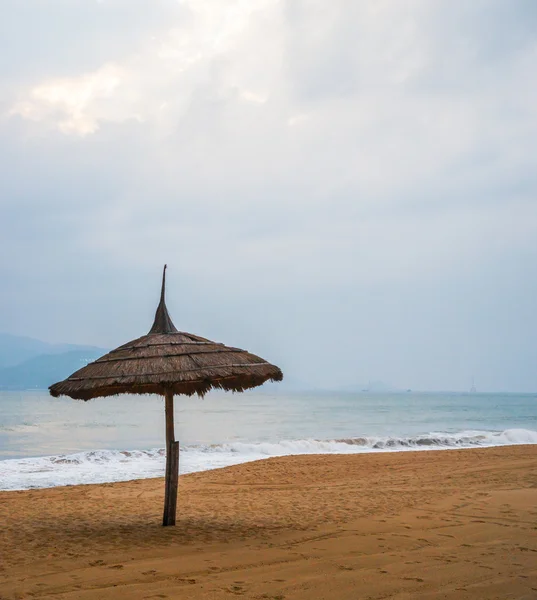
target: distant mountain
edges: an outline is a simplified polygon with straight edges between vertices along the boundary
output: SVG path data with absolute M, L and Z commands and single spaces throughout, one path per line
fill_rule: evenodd
M 66 352 L 59 354 L 45 354 L 31 358 L 15 366 L 0 368 L 0 389 L 7 390 L 45 389 L 52 384 L 65 378 L 88 363 L 100 357 L 105 352 L 101 348 L 91 350 L 78 350 Z
M 65 378 L 75 371 L 106 353 L 106 349 L 88 345 L 62 344 L 51 344 L 33 338 L 0 333 L 0 389 L 44 389 L 53 383 Z
M 18 336 L 5 333 L 0 333 L 0 368 L 16 366 L 32 358 L 42 355 L 50 355 L 67 353 L 73 351 L 80 351 L 99 352 L 102 356 L 107 350 L 98 347 L 86 345 L 64 344 L 52 344 L 28 337 Z

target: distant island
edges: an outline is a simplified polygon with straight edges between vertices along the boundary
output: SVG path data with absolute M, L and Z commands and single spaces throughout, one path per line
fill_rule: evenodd
M 0 333 L 0 390 L 14 390 L 47 389 L 49 385 L 67 377 L 73 372 L 77 370 L 106 353 L 108 349 L 87 345 L 65 344 L 51 344 L 33 338 Z

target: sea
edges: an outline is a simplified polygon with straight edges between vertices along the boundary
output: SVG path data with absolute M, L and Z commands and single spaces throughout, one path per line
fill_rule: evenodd
M 355 454 L 381 452 L 444 450 L 537 443 L 537 394 L 404 392 L 400 393 L 341 392 L 293 393 L 266 391 L 261 388 L 251 394 L 211 393 L 204 398 L 178 396 L 175 400 L 175 434 L 180 443 L 180 473 L 203 471 L 278 456 L 304 454 Z M 111 482 L 163 476 L 165 463 L 164 440 L 165 436 L 164 401 L 161 397 L 127 395 L 83 401 L 50 397 L 46 391 L 0 392 L 0 490 L 18 490 L 69 485 Z

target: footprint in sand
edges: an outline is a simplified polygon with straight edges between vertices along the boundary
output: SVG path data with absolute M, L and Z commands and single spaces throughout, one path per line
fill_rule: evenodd
M 233 585 L 228 588 L 228 591 L 232 593 L 237 595 L 241 595 L 245 593 L 245 591 L 242 587 L 242 586 L 237 585 Z

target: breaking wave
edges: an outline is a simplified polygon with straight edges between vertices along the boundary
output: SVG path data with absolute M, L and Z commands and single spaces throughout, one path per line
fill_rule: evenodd
M 537 444 L 537 431 L 522 429 L 509 429 L 504 431 L 464 431 L 456 433 L 435 433 L 406 437 L 361 437 L 330 440 L 286 440 L 275 442 L 235 442 L 211 445 L 188 445 L 181 448 L 180 471 L 186 473 L 213 469 L 271 457 L 305 454 L 352 454 L 374 452 L 467 448 L 528 444 Z M 0 490 L 16 490 L 82 484 L 111 482 L 163 476 L 165 462 L 164 449 L 159 448 L 148 450 L 119 451 L 115 450 L 98 450 L 67 455 L 5 460 L 0 461 Z

